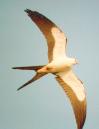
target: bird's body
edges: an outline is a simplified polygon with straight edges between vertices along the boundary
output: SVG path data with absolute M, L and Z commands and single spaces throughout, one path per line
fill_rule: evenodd
M 30 70 L 34 70 L 36 71 L 36 75 L 30 80 L 19 88 L 18 90 L 33 82 L 47 74 L 50 73 L 54 74 L 56 79 L 64 90 L 67 95 L 69 98 L 72 105 L 76 120 L 77 126 L 78 129 L 82 129 L 85 121 L 86 115 L 86 97 L 85 90 L 83 86 L 83 83 L 77 78 L 73 72 L 72 67 L 73 65 L 78 63 L 76 59 L 67 57 L 66 52 L 65 54 L 67 43 L 67 38 L 63 32 L 50 20 L 43 15 L 35 11 L 32 11 L 28 9 L 26 10 L 25 10 L 28 15 L 32 20 L 39 28 L 44 35 L 47 41 L 48 49 L 48 59 L 49 61 L 47 65 L 39 66 L 33 66 L 19 67 L 15 67 L 12 69 Z
M 77 63 L 75 59 L 74 58 L 70 58 L 64 57 L 66 58 L 62 58 L 55 60 L 53 60 L 53 61 L 49 63 L 45 66 L 37 71 L 39 73 L 45 72 L 46 73 L 51 73 L 55 74 L 56 73 L 65 71 L 72 68 L 72 65 Z

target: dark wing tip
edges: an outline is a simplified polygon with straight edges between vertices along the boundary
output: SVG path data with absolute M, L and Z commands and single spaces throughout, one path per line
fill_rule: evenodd
M 39 12 L 30 10 L 31 9 L 25 9 L 27 10 L 23 10 L 30 16 L 35 15 L 36 16 L 37 15 L 41 15 Z
M 23 10 L 29 15 L 27 16 L 31 16 L 33 13 L 34 12 L 29 9 L 25 9 L 27 10 Z
M 29 9 L 25 9 L 24 11 L 29 14 L 33 13 L 34 12 Z
M 48 18 L 37 11 L 33 11 L 29 9 L 25 9 L 27 10 L 23 10 L 29 15 L 27 16 L 30 16 L 33 21 L 41 19 L 39 20 L 42 20 L 44 22 L 45 21 L 46 25 L 48 23 L 49 25 L 49 23 L 53 25 L 54 26 L 56 26 L 52 21 L 48 19 Z M 36 22 L 37 24 L 37 21 Z

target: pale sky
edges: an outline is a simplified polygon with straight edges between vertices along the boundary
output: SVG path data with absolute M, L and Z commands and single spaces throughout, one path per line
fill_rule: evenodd
M 60 27 L 68 37 L 68 43 L 67 52 L 68 56 L 75 57 L 79 60 L 79 65 L 74 67 L 75 72 L 78 76 L 84 83 L 86 91 L 87 97 L 87 116 L 85 124 L 83 129 L 99 129 L 99 77 L 98 73 L 99 69 L 99 35 L 99 1 L 97 0 L 35 0 L 0 0 L 0 74 L 0 112 L 0 129 L 76 129 L 76 123 L 74 118 L 74 114 L 69 100 L 61 88 L 52 75 L 50 74 L 35 82 L 18 92 L 16 90 L 23 84 L 34 76 L 35 73 L 32 71 L 24 71 L 12 70 L 11 67 L 16 66 L 38 65 L 47 64 L 47 47 L 46 42 L 42 34 L 36 26 L 29 18 L 24 11 L 26 8 L 38 11 L 48 17 Z

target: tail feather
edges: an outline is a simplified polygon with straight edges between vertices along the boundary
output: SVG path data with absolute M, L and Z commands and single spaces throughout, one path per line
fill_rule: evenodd
M 22 86 L 17 89 L 18 90 L 22 89 L 23 88 L 29 84 L 37 80 L 43 76 L 47 74 L 48 73 L 38 73 L 37 70 L 38 70 L 45 66 L 46 65 L 41 65 L 43 66 L 31 66 L 17 67 L 13 67 L 12 69 L 26 70 L 35 70 L 36 71 L 36 75 L 31 79 L 24 84 Z
M 42 68 L 43 67 L 45 66 L 43 65 L 41 66 L 29 66 L 19 67 L 15 67 L 11 68 L 13 69 L 26 70 L 33 70 L 37 71 L 37 70 Z
M 37 80 L 43 76 L 47 74 L 45 73 L 36 73 L 36 75 L 31 79 L 27 82 L 17 89 L 18 90 L 22 89 L 23 88 L 29 84 Z

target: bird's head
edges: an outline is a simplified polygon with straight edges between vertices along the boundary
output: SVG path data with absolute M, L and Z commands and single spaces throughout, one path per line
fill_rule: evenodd
M 69 66 L 74 65 L 79 63 L 77 59 L 75 58 L 68 58 L 68 64 L 71 65 Z
M 75 62 L 74 60 L 74 64 L 79 64 L 79 63 L 78 59 L 74 58 Z

